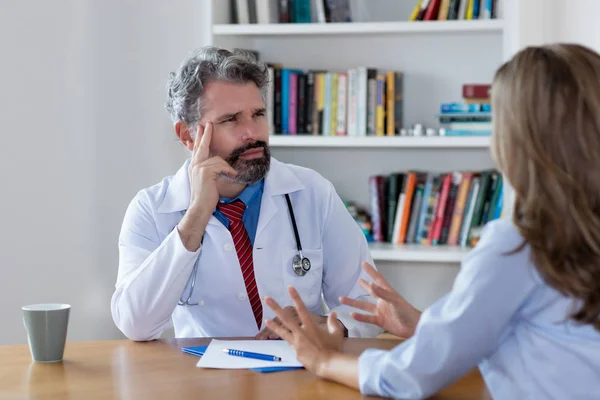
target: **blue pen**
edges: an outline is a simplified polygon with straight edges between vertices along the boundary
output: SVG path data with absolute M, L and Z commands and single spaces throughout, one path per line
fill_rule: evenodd
M 281 357 L 270 355 L 250 352 L 232 349 L 223 349 L 223 352 L 228 353 L 229 355 L 241 357 L 258 359 L 262 360 L 273 361 L 281 361 Z

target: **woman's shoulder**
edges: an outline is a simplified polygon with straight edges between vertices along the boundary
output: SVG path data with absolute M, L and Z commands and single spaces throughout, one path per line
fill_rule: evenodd
M 474 251 L 484 249 L 489 252 L 500 253 L 512 252 L 521 247 L 524 255 L 529 252 L 527 244 L 517 228 L 511 220 L 507 218 L 503 218 L 488 222 L 481 231 L 480 238 L 473 249 Z
M 510 219 L 504 218 L 488 222 L 483 229 L 479 241 L 463 260 L 461 268 L 489 275 L 508 275 L 515 279 L 524 279 L 533 284 L 542 283 L 532 261 L 530 248 L 517 228 Z

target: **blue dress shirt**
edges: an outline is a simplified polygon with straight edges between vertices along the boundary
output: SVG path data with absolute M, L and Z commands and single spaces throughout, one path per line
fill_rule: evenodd
M 361 392 L 403 399 L 414 399 L 428 397 L 478 366 L 494 400 L 511 399 L 598 399 L 600 395 L 600 333 L 590 325 L 579 325 L 568 318 L 573 302 L 543 282 L 530 260 L 530 247 L 511 255 L 505 252 L 513 250 L 524 241 L 510 220 L 496 220 L 487 225 L 479 242 L 462 263 L 451 292 L 436 302 L 423 313 L 413 336 L 390 351 L 368 349 L 359 357 L 359 380 Z
M 246 206 L 242 220 L 253 246 L 256 233 L 264 184 L 264 180 L 260 180 L 259 182 L 247 186 L 238 197 L 232 199 L 220 198 L 219 201 L 227 204 L 239 199 L 243 202 Z M 225 215 L 216 208 L 213 213 L 213 214 L 219 221 L 223 223 L 225 227 L 229 228 L 229 220 Z

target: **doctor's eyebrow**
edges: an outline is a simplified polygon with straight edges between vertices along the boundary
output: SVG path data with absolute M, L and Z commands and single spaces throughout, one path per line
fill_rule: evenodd
M 241 113 L 241 111 L 237 111 L 239 112 L 223 114 L 216 119 L 216 122 L 219 123 L 230 119 L 237 118 Z
M 216 121 L 218 123 L 226 121 L 230 119 L 234 119 L 238 117 L 242 112 L 243 111 L 239 111 L 237 112 L 224 114 L 217 118 Z M 264 107 L 258 107 L 260 108 L 255 108 L 252 112 L 253 116 L 260 114 L 266 114 L 266 108 Z

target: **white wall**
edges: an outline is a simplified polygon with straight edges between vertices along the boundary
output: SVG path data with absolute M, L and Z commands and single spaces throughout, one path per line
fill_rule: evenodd
M 184 159 L 185 153 L 177 143 L 164 107 L 167 72 L 176 68 L 189 50 L 205 44 L 205 27 L 197 22 L 205 7 L 203 0 L 153 1 L 138 2 L 117 0 L 78 0 L 34 1 L 8 0 L 2 2 L 0 17 L 0 47 L 3 53 L 0 69 L 0 130 L 2 137 L 0 168 L 4 188 L 0 203 L 4 230 L 0 234 L 0 321 L 0 344 L 25 343 L 26 338 L 21 319 L 21 305 L 37 302 L 67 302 L 73 306 L 68 339 L 73 341 L 121 338 L 110 317 L 110 302 L 117 271 L 117 237 L 125 207 L 137 191 L 174 172 Z
M 597 17 L 600 12 L 600 2 L 596 0 L 562 0 L 558 12 L 560 16 L 558 24 L 558 40 L 565 42 L 577 42 L 591 47 L 596 51 L 600 52 L 600 25 Z
M 27 2 L 11 1 L 2 6 L 0 17 L 0 40 L 3 56 L 0 65 L 0 124 L 2 135 L 2 154 L 0 158 L 0 168 L 4 190 L 0 203 L 3 213 L 2 230 L 0 234 L 2 277 L 0 285 L 0 317 L 2 324 L 0 343 L 24 342 L 25 335 L 20 316 L 20 306 L 32 302 L 81 302 L 90 288 L 88 275 L 92 268 L 92 244 L 88 230 L 95 224 L 91 215 L 93 182 L 87 179 L 93 171 L 92 137 L 84 132 L 93 116 L 93 107 L 88 89 L 92 86 L 86 82 L 85 73 L 92 65 L 92 51 L 86 44 L 90 39 L 90 32 L 85 29 L 89 10 L 84 2 L 38 2 L 34 8 Z M 81 319 L 82 306 L 73 304 Z M 74 327 L 75 333 L 83 329 Z M 49 14 L 61 17 L 48 18 Z

